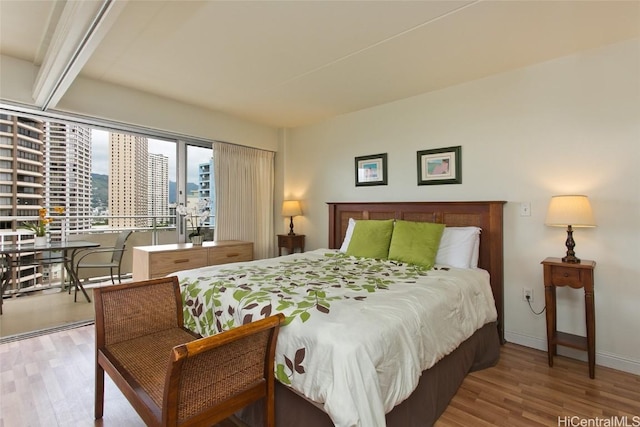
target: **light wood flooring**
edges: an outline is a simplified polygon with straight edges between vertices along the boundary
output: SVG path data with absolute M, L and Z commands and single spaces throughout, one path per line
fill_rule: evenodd
M 468 375 L 446 411 L 436 423 L 436 427 L 463 426 L 613 426 L 640 426 L 640 376 L 634 375 L 596 365 L 595 379 L 589 379 L 587 363 L 560 356 L 554 357 L 554 368 L 549 367 L 546 352 L 508 343 L 502 347 L 500 360 L 497 366 Z
M 627 425 L 640 425 L 640 377 L 597 366 L 595 380 L 589 380 L 586 363 L 558 356 L 553 369 L 547 366 L 546 353 L 512 344 L 505 344 L 502 349 L 501 359 L 497 366 L 469 375 L 436 426 L 533 426 L 584 425 L 588 424 L 559 424 L 558 417 L 578 417 L 572 420 L 609 419 L 627 417 Z M 0 344 L 0 427 L 44 426 L 51 427 L 104 426 L 131 427 L 144 425 L 133 409 L 107 376 L 105 395 L 105 415 L 101 421 L 93 421 L 94 352 L 94 326 L 86 326 L 68 330 Z

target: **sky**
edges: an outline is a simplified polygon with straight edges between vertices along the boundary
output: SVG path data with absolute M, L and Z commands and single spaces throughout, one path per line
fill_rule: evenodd
M 92 172 L 99 174 L 108 175 L 109 171 L 108 156 L 108 148 L 109 132 L 104 130 L 92 129 Z M 155 139 L 149 139 L 149 153 L 158 154 L 163 154 L 169 158 L 169 181 L 176 181 L 176 146 L 174 142 Z M 212 150 L 199 147 L 189 147 L 187 154 L 188 170 L 188 182 L 194 183 L 198 183 L 198 177 L 197 164 L 202 163 L 204 159 L 210 158 Z M 191 163 L 190 158 L 195 159 L 195 163 Z

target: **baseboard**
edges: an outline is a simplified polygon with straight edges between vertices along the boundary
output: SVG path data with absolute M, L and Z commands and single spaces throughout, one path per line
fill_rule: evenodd
M 596 365 L 607 367 L 636 375 L 640 375 L 640 361 L 633 360 L 613 354 L 596 351 Z M 505 331 L 505 341 L 539 350 L 547 352 L 547 343 L 546 339 L 520 334 Z M 558 346 L 558 354 L 567 357 L 587 362 L 587 356 L 586 352 L 560 346 Z

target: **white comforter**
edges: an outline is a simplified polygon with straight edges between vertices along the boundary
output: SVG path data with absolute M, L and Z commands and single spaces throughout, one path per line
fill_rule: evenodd
M 205 336 L 281 311 L 288 318 L 279 335 L 276 354 L 276 375 L 279 380 L 322 406 L 336 426 L 385 426 L 385 413 L 409 396 L 417 385 L 421 372 L 431 367 L 486 323 L 496 320 L 497 316 L 487 271 L 476 269 L 437 268 L 427 271 L 415 266 L 395 262 L 352 258 L 333 250 L 322 249 L 278 258 L 178 272 L 185 305 L 185 325 Z

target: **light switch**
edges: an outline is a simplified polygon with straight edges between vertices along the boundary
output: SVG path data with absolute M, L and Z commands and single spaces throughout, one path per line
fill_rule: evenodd
M 520 216 L 531 216 L 531 206 L 530 202 L 521 202 L 520 205 Z

